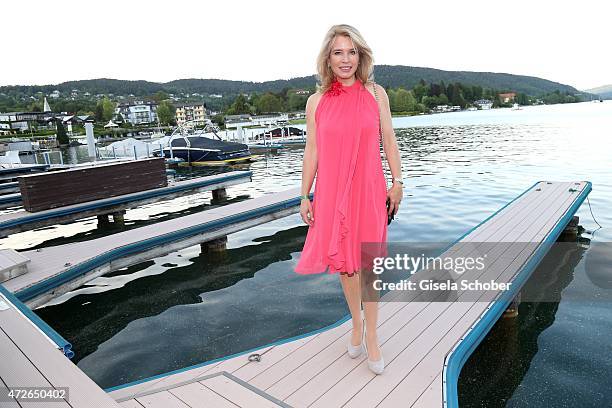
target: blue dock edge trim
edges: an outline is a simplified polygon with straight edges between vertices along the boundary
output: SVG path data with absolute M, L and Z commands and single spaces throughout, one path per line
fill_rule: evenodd
M 0 293 L 8 300 L 50 339 L 51 339 L 64 354 L 64 355 L 70 359 L 74 358 L 74 353 L 72 350 L 72 345 L 30 309 L 1 284 L 0 285 Z
M 78 277 L 83 275 L 92 270 L 116 259 L 126 256 L 142 252 L 160 245 L 179 240 L 253 218 L 261 216 L 298 205 L 301 201 L 298 196 L 275 204 L 265 206 L 243 213 L 227 216 L 220 219 L 193 226 L 119 247 L 113 249 L 67 269 L 63 272 L 50 278 L 16 292 L 15 296 L 24 303 Z
M 534 255 L 517 275 L 510 290 L 504 292 L 482 316 L 452 351 L 447 355 L 443 372 L 444 407 L 451 408 L 458 408 L 458 381 L 461 370 L 466 362 L 473 352 L 486 336 L 537 267 L 586 198 L 592 189 L 591 181 L 586 181 L 586 185 L 572 205 L 565 213 L 553 230 L 547 236 Z M 530 190 L 532 187 L 514 199 L 484 221 L 480 225 L 502 210 Z M 462 238 L 469 234 L 479 226 L 476 226 L 463 235 Z
M 86 205 L 79 205 L 73 208 L 58 208 L 48 213 L 42 214 L 34 214 L 3 222 L 0 222 L 0 228 L 7 228 L 43 220 L 101 208 L 122 204 L 129 202 L 155 197 L 201 187 L 226 181 L 248 177 L 252 180 L 252 171 L 245 171 L 241 174 L 230 175 L 213 180 L 207 180 L 200 183 L 192 184 L 188 186 L 170 186 L 157 189 L 140 192 L 135 195 L 128 197 L 120 197 L 109 199 L 105 202 Z

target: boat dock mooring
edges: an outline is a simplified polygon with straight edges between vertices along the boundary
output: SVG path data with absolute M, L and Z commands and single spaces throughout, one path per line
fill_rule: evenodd
M 346 345 L 351 333 L 350 314 L 330 326 L 315 331 L 179 370 L 105 390 L 121 407 L 237 407 L 375 407 L 458 407 L 457 382 L 462 366 L 508 306 L 570 221 L 591 190 L 591 182 L 558 182 L 540 181 L 462 236 L 442 254 L 460 253 L 463 243 L 488 243 L 489 267 L 478 272 L 478 279 L 512 283 L 511 288 L 493 299 L 480 298 L 458 291 L 456 301 L 444 302 L 426 299 L 415 293 L 412 298 L 394 300 L 395 293 L 386 293 L 379 303 L 378 337 L 386 363 L 385 373 L 377 376 L 368 370 L 365 355 L 351 360 L 346 354 Z M 299 190 L 295 189 L 211 210 L 208 218 L 202 214 L 184 217 L 200 217 L 182 225 L 197 225 L 196 229 L 185 234 L 164 228 L 155 232 L 161 223 L 147 231 L 150 235 L 141 235 L 147 227 L 139 228 L 140 233 L 125 232 L 113 248 L 100 239 L 90 246 L 65 252 L 60 256 L 74 256 L 73 252 L 81 252 L 70 266 L 57 269 L 60 253 L 50 252 L 48 261 L 56 273 L 52 275 L 38 274 L 41 280 L 29 285 L 5 283 L 22 300 L 37 302 L 46 298 L 58 284 L 49 284 L 54 278 L 69 291 L 71 281 L 117 259 L 135 257 L 137 252 L 149 251 L 147 256 L 156 256 L 156 246 L 163 242 L 182 242 L 197 237 L 193 242 L 214 238 L 216 229 L 223 229 L 225 234 L 263 222 L 263 218 L 274 219 L 297 211 Z M 5 384 L 15 384 L 13 359 L 8 366 L 0 368 L 0 376 Z M 71 403 L 73 407 L 100 406 L 86 403 L 79 405 Z M 81 265 L 78 273 L 70 272 L 73 266 Z M 0 320 L 4 331 L 6 320 Z M 30 335 L 41 337 L 41 332 Z

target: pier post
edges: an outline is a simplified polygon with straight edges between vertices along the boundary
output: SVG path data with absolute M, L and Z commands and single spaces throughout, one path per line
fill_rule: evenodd
M 219 238 L 204 242 L 200 244 L 201 249 L 201 253 L 205 254 L 214 253 L 224 252 L 226 250 L 227 240 L 227 235 Z
M 117 225 L 118 226 L 124 226 L 124 219 L 125 211 L 120 211 L 112 214 L 113 219 L 113 223 Z
M 109 226 L 110 222 L 108 216 L 108 214 L 104 214 L 102 215 L 97 215 L 97 218 L 98 222 L 97 227 L 101 229 L 102 228 Z
M 87 144 L 88 152 L 88 156 L 91 158 L 97 158 L 96 151 L 94 133 L 93 127 L 93 123 L 91 122 L 86 122 L 84 125 L 86 133 Z
M 577 216 L 573 216 L 572 218 L 565 227 L 566 228 L 562 231 L 562 235 L 577 237 L 581 231 L 578 230 L 583 227 L 579 227 L 579 217 Z
M 505 312 L 503 313 L 503 317 L 506 318 L 513 318 L 518 316 L 518 309 L 520 304 L 521 298 L 521 293 L 519 290 L 519 292 L 509 305 Z
M 220 188 L 212 191 L 213 198 L 212 199 L 211 203 L 214 204 L 222 202 L 226 200 L 227 198 L 226 188 Z

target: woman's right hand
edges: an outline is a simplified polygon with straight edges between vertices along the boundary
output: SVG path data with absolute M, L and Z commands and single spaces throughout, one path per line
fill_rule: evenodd
M 314 215 L 312 205 L 310 200 L 303 199 L 301 202 L 300 209 L 300 214 L 303 221 L 310 226 L 313 226 L 314 220 Z

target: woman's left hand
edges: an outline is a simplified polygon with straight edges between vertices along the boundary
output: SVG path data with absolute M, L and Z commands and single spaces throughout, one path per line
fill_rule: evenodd
M 394 183 L 391 188 L 387 192 L 387 198 L 389 199 L 390 203 L 388 211 L 388 215 L 395 215 L 399 209 L 400 204 L 403 197 L 403 186 L 399 183 Z

